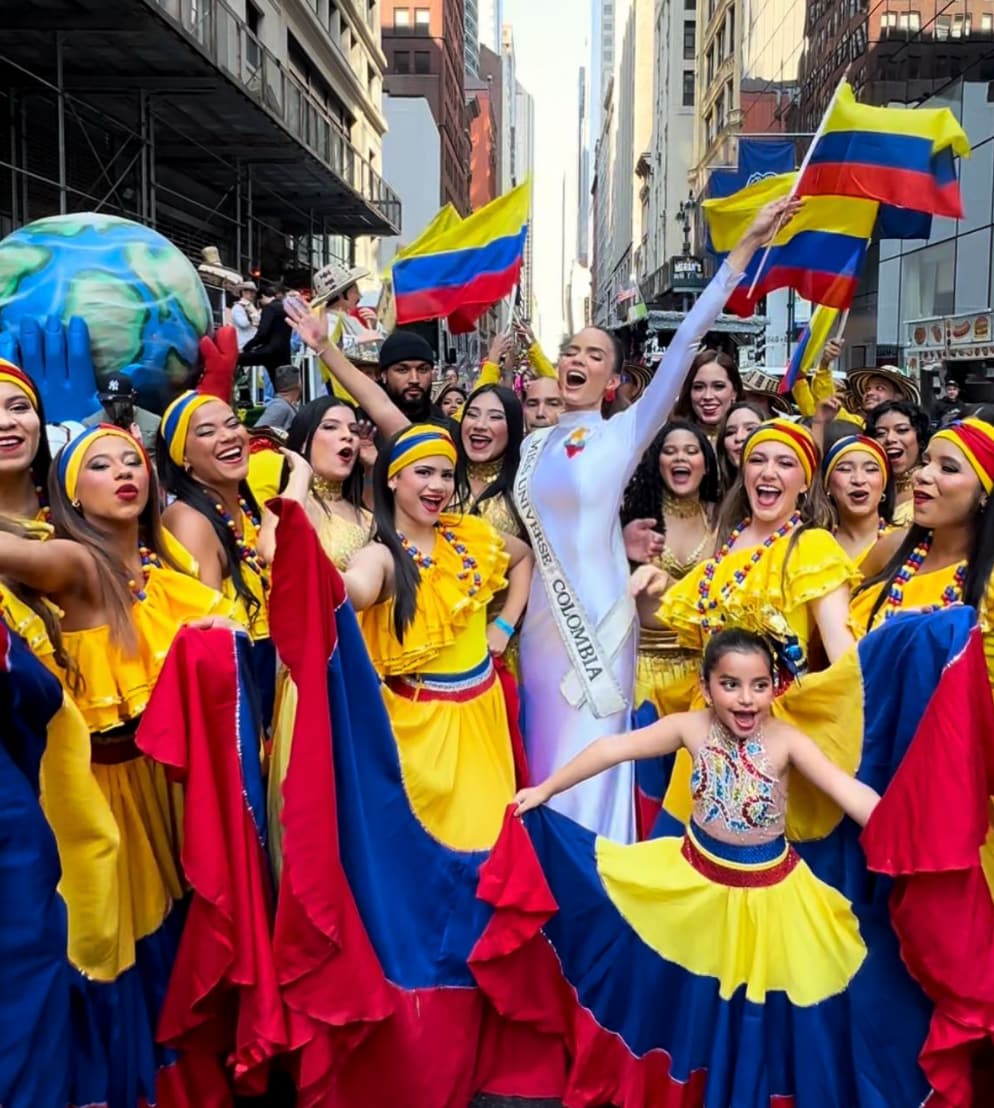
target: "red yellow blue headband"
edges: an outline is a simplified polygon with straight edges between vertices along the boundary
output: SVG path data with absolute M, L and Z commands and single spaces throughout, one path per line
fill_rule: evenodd
M 180 395 L 168 406 L 163 414 L 161 425 L 161 432 L 170 458 L 177 466 L 182 466 L 190 421 L 194 413 L 205 404 L 218 401 L 218 397 L 200 393 L 193 390 L 188 390 Z
M 129 432 L 109 424 L 100 424 L 89 429 L 62 448 L 57 458 L 57 472 L 60 483 L 69 501 L 75 501 L 79 474 L 84 459 L 90 447 L 101 438 L 115 437 L 126 440 L 141 457 L 146 471 L 150 472 L 149 460 L 142 445 Z
M 755 449 L 762 443 L 775 442 L 788 446 L 798 456 L 807 481 L 810 483 L 818 463 L 818 452 L 817 447 L 809 431 L 800 425 L 781 419 L 774 419 L 763 423 L 752 432 L 744 447 L 742 460 L 743 464 Z
M 933 438 L 951 442 L 963 452 L 982 485 L 985 493 L 990 494 L 994 485 L 994 426 L 973 417 L 954 423 L 936 433 Z
M 419 460 L 429 457 L 441 456 L 447 458 L 453 466 L 456 461 L 456 449 L 451 437 L 444 429 L 428 424 L 415 424 L 404 430 L 393 445 L 391 452 L 387 477 L 392 478 L 402 469 Z
M 27 396 L 33 407 L 37 411 L 39 406 L 37 390 L 30 377 L 14 364 L 4 359 L 0 359 L 0 381 L 17 387 Z
M 889 480 L 890 470 L 890 463 L 885 451 L 879 442 L 865 435 L 852 435 L 839 438 L 827 452 L 823 464 L 824 476 L 826 483 L 843 457 L 858 452 L 864 452 L 873 456 L 880 464 L 885 475 Z

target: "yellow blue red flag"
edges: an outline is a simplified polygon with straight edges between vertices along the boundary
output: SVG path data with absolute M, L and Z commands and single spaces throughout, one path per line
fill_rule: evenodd
M 774 238 L 769 253 L 759 252 L 751 261 L 740 284 L 728 301 L 728 309 L 744 317 L 753 314 L 757 301 L 769 292 L 784 287 L 796 289 L 806 300 L 844 310 L 851 304 L 880 207 L 876 201 L 850 197 L 810 196 L 799 213 Z M 797 178 L 792 172 L 761 180 L 729 197 L 704 201 L 703 208 L 715 250 L 720 257 L 730 252 L 748 230 L 759 210 L 766 204 L 788 195 Z M 750 292 L 750 287 L 758 271 L 760 277 Z
M 858 103 L 850 85 L 845 81 L 838 91 L 822 130 L 811 151 L 798 188 L 799 195 L 860 197 L 916 211 L 962 219 L 962 203 L 953 155 L 970 156 L 969 138 L 949 109 L 882 108 Z
M 425 319 L 457 316 L 461 330 L 470 329 L 482 313 L 512 291 L 519 278 L 527 236 L 531 199 L 531 183 L 526 181 L 465 219 L 419 243 L 417 249 L 408 248 L 403 257 L 393 265 L 392 276 L 397 323 L 402 325 Z
M 778 390 L 780 394 L 789 393 L 799 378 L 806 375 L 818 364 L 821 354 L 831 337 L 840 314 L 839 309 L 818 304 L 813 311 L 809 322 L 805 327 L 791 357 L 787 370 L 782 379 Z

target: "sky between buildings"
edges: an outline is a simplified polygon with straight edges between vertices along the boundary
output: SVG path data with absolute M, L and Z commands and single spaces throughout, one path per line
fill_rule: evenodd
M 573 169 L 576 157 L 578 67 L 589 64 L 590 0 L 504 0 L 504 21 L 513 26 L 518 80 L 534 96 L 535 112 L 534 225 L 532 229 L 534 257 L 534 285 L 539 315 L 535 323 L 536 334 L 546 352 L 555 359 L 564 328 L 561 273 L 563 175 Z M 567 213 L 567 225 L 576 220 L 575 208 Z

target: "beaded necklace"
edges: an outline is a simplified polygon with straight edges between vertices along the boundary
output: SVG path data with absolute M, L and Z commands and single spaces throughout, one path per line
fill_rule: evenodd
M 142 543 L 139 547 L 139 554 L 141 562 L 143 582 L 140 587 L 134 579 L 129 579 L 128 586 L 136 600 L 144 601 L 146 597 L 146 592 L 144 587 L 148 581 L 152 567 L 161 567 L 161 563 L 157 555 L 149 548 Z
M 469 554 L 468 550 L 451 529 L 436 524 L 439 536 L 452 547 L 456 554 L 460 556 L 463 568 L 457 575 L 457 580 L 472 580 L 467 595 L 471 597 L 477 593 L 482 583 L 477 561 Z M 435 559 L 421 551 L 409 541 L 403 533 L 396 532 L 404 550 L 420 568 L 428 569 L 436 564 Z
M 731 533 L 726 541 L 713 558 L 706 563 L 698 589 L 697 611 L 700 617 L 702 633 L 706 635 L 713 629 L 708 614 L 719 607 L 719 600 L 710 598 L 711 587 L 717 566 L 731 551 L 738 540 L 751 523 L 751 518 L 746 517 Z M 773 544 L 794 529 L 800 521 L 800 513 L 795 512 L 785 523 L 765 539 L 761 545 L 755 549 L 745 566 L 735 571 L 732 579 L 724 585 L 721 591 L 721 599 L 724 600 L 730 593 L 733 583 L 738 586 L 742 585 L 754 567 Z
M 932 542 L 932 531 L 913 549 L 902 566 L 898 571 L 890 587 L 884 611 L 884 619 L 890 618 L 903 608 L 904 588 L 908 581 L 919 571 L 929 552 Z M 947 607 L 961 601 L 967 566 L 964 561 L 958 565 L 955 571 L 953 583 L 945 588 L 938 604 L 919 610 L 932 611 Z
M 266 567 L 266 562 L 258 553 L 255 547 L 245 541 L 243 531 L 239 530 L 231 516 L 221 502 L 215 502 L 214 509 L 232 535 L 242 563 L 259 576 L 263 583 L 264 588 L 268 587 L 268 582 L 263 572 Z M 259 520 L 251 510 L 246 500 L 240 496 L 238 503 L 240 511 L 243 516 L 250 520 L 256 530 L 260 527 Z

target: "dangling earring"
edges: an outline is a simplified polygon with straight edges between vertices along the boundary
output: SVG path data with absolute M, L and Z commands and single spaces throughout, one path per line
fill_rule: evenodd
M 78 512 L 81 511 L 81 503 L 78 499 L 74 499 L 71 503 L 72 507 Z
M 605 389 L 604 396 L 604 402 L 611 403 L 614 401 L 616 394 L 616 389 L 612 386 L 610 386 Z

